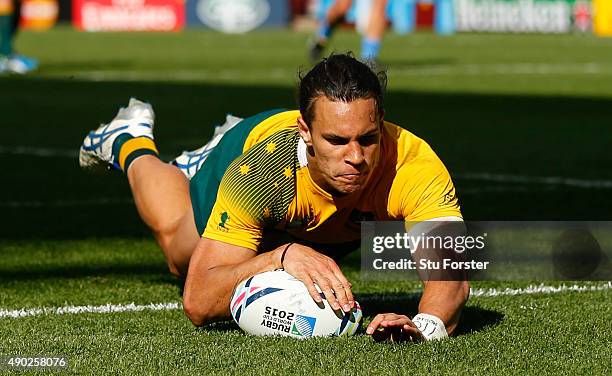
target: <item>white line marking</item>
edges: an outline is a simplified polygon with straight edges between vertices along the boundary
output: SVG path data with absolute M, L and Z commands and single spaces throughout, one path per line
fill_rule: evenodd
M 154 303 L 143 305 L 137 305 L 133 303 L 125 304 L 109 304 L 97 306 L 75 306 L 53 307 L 48 307 L 14 310 L 0 310 L 0 318 L 8 317 L 11 318 L 17 318 L 44 315 L 58 315 L 71 314 L 94 313 L 109 313 L 132 312 L 152 311 L 171 310 L 183 309 L 181 303 L 175 302 L 171 303 Z
M 171 302 L 167 303 L 152 303 L 144 305 L 136 305 L 135 303 L 123 304 L 109 304 L 94 306 L 89 305 L 85 306 L 69 306 L 57 307 L 25 308 L 16 310 L 0 309 L 0 318 L 19 318 L 43 315 L 57 315 L 91 313 L 98 313 L 102 314 L 111 313 L 131 312 L 156 311 L 179 310 L 183 308 L 181 302 Z M 543 284 L 537 285 L 531 285 L 524 288 L 518 288 L 514 289 L 510 288 L 502 289 L 493 288 L 485 289 L 471 289 L 470 297 L 488 297 L 513 296 L 539 294 L 554 294 L 568 292 L 574 292 L 578 293 L 608 290 L 612 289 L 612 281 L 607 283 L 598 285 L 572 285 L 548 286 Z M 416 292 L 413 294 L 420 294 Z
M 96 206 L 114 204 L 132 204 L 135 202 L 130 198 L 97 198 L 99 199 L 79 200 L 66 200 L 44 201 L 10 201 L 0 202 L 0 207 L 11 208 L 30 208 L 53 207 L 63 207 L 86 206 Z
M 585 292 L 600 291 L 612 289 L 612 281 L 607 282 L 607 283 L 599 285 L 572 285 L 548 286 L 543 284 L 537 285 L 530 285 L 524 288 L 518 288 L 514 289 L 510 288 L 502 289 L 493 288 L 485 289 L 471 289 L 470 294 L 471 297 L 486 297 L 509 296 L 541 294 L 553 294 L 567 292 Z

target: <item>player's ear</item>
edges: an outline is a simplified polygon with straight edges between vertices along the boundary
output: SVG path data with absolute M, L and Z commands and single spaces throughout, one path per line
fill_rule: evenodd
M 310 129 L 302 117 L 299 117 L 297 121 L 298 121 L 298 130 L 302 139 L 303 139 L 306 145 L 310 147 L 312 146 L 312 138 L 311 134 Z

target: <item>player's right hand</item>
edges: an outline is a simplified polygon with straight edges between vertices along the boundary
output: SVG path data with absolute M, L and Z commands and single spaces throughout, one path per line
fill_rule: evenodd
M 325 298 L 334 310 L 342 310 L 348 313 L 355 305 L 354 298 L 351 289 L 352 286 L 333 259 L 318 252 L 310 247 L 296 243 L 290 245 L 290 247 L 285 254 L 283 265 L 285 271 L 303 282 L 307 288 L 312 298 L 318 303 L 322 302 L 321 294 L 316 289 L 315 284 L 319 287 Z
M 402 342 L 406 341 L 419 342 L 426 340 L 424 336 L 416 325 L 407 316 L 393 313 L 385 313 L 376 315 L 365 331 L 367 335 L 371 335 L 374 340 L 378 342 L 388 341 L 395 342 Z

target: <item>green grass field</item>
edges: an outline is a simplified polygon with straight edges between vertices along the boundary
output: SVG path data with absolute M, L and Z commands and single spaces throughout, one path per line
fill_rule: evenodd
M 456 338 L 438 343 L 392 345 L 375 343 L 367 336 L 299 341 L 289 339 L 248 337 L 230 322 L 195 330 L 179 308 L 133 312 L 57 314 L 56 307 L 180 303 L 181 283 L 167 273 L 162 255 L 136 214 L 125 179 L 118 174 L 91 177 L 78 169 L 77 150 L 87 130 L 111 119 L 131 95 L 152 102 L 157 112 L 156 139 L 163 155 L 170 158 L 182 150 L 201 146 L 227 112 L 244 117 L 274 107 L 294 107 L 294 90 L 298 69 L 308 69 L 304 46 L 309 35 L 289 32 L 257 32 L 238 37 L 199 31 L 170 34 L 77 33 L 65 27 L 50 32 L 21 34 L 17 42 L 21 53 L 41 59 L 41 70 L 27 77 L 0 76 L 0 257 L 0 355 L 64 355 L 70 358 L 69 372 L 80 374 L 483 374 L 609 374 L 612 364 L 612 297 L 610 289 L 474 296 L 468 303 Z M 612 220 L 612 152 L 612 40 L 581 36 L 460 35 L 442 39 L 430 34 L 386 37 L 381 58 L 389 69 L 389 89 L 386 101 L 387 117 L 428 140 L 453 174 L 466 220 Z M 343 262 L 368 319 L 381 310 L 415 314 L 420 286 L 413 282 L 376 283 L 360 280 L 358 254 Z M 337 51 L 357 50 L 360 39 L 348 31 L 333 40 Z M 524 288 L 528 282 L 476 282 L 473 288 Z M 47 307 L 43 314 L 12 318 L 9 312 Z M 578 285 L 602 286 L 602 282 L 582 282 Z

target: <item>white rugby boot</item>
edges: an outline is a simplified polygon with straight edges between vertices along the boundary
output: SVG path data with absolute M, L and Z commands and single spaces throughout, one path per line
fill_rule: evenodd
M 183 151 L 183 153 L 174 159 L 171 163 L 179 168 L 188 179 L 190 179 L 195 175 L 209 155 L 217 145 L 226 132 L 233 128 L 238 123 L 244 119 L 228 114 L 225 122 L 223 125 L 215 127 L 213 138 L 203 146 L 198 149 L 191 151 Z
M 151 105 L 134 98 L 131 98 L 127 107 L 122 107 L 110 123 L 104 124 L 87 134 L 81 146 L 79 156 L 79 164 L 84 169 L 94 171 L 106 170 L 114 168 L 119 169 L 118 161 L 116 161 L 112 151 L 114 142 L 117 137 L 122 134 L 129 134 L 133 137 L 147 137 L 153 140 L 153 128 L 155 115 Z
M 17 74 L 26 74 L 30 72 L 35 71 L 38 67 L 38 61 L 35 59 L 21 55 L 15 55 L 8 56 L 5 69 L 9 72 Z

